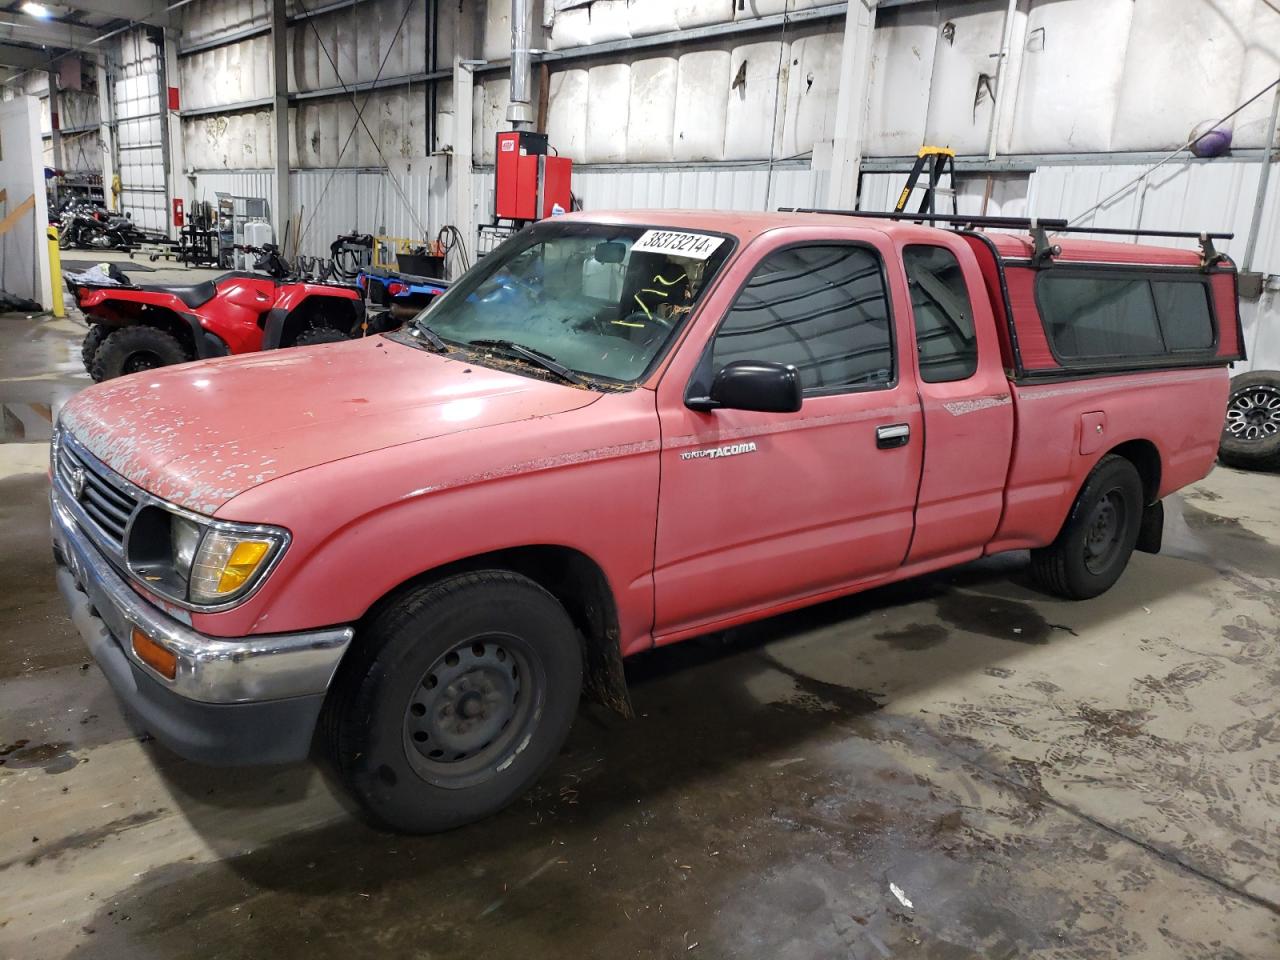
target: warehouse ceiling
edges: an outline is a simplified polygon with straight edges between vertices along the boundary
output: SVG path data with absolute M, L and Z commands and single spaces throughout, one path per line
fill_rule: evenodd
M 73 5 L 49 3 L 33 4 L 27 0 L 0 0 L 0 83 L 11 70 L 45 69 L 50 61 L 71 52 L 93 53 L 97 42 L 105 35 L 131 23 L 143 23 L 159 26 L 168 25 L 171 7 L 163 0 L 79 0 Z

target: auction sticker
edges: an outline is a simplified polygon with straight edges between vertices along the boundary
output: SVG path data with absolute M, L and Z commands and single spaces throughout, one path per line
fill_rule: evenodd
M 680 257 L 705 261 L 724 242 L 724 238 L 705 234 L 650 229 L 646 231 L 632 247 L 632 253 L 665 253 Z

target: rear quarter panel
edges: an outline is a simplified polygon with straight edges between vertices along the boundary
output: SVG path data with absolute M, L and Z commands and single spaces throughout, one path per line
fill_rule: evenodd
M 1207 475 L 1215 461 L 1230 379 L 1225 367 L 1148 372 L 1041 383 L 1018 383 L 1013 386 L 1016 420 L 1016 434 L 1003 518 L 987 552 L 1042 546 L 1054 540 L 1086 476 L 1104 455 L 1126 441 L 1147 440 L 1155 445 L 1161 460 L 1161 476 L 1158 494 L 1161 498 Z M 1093 432 L 1086 442 L 1082 432 L 1086 426 Z

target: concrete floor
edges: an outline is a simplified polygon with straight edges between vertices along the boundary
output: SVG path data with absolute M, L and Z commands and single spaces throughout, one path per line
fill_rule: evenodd
M 1085 604 L 1049 600 L 1027 586 L 1025 555 L 1012 555 L 757 624 L 720 641 L 690 642 L 634 661 L 628 669 L 639 718 L 630 723 L 585 707 L 563 755 L 532 794 L 490 821 L 434 838 L 380 835 L 352 817 L 313 766 L 239 772 L 202 768 L 172 757 L 130 726 L 67 620 L 54 590 L 47 538 L 45 444 L 30 436 L 0 446 L 0 958 L 640 957 L 785 958 L 980 957 L 1277 958 L 1280 944 L 1280 476 L 1218 470 L 1169 504 L 1165 554 L 1137 556 L 1115 590 Z M 55 406 L 82 385 L 76 324 L 0 317 L 0 402 Z

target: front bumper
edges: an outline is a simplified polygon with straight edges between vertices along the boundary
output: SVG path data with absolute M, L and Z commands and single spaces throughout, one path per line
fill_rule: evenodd
M 279 763 L 303 759 L 307 754 L 328 685 L 354 633 L 347 627 L 301 633 L 228 639 L 203 636 L 143 599 L 127 584 L 81 530 L 64 500 L 65 495 L 55 487 L 51 493 L 52 532 L 58 585 L 75 624 L 117 695 L 143 722 L 150 733 L 181 756 L 207 763 Z M 134 625 L 177 655 L 177 672 L 173 681 L 161 676 L 137 659 L 129 641 Z

